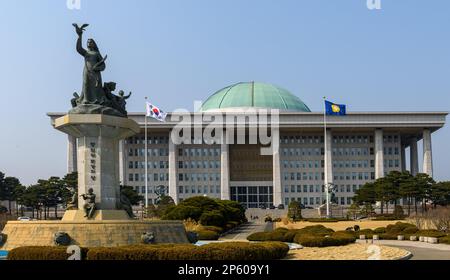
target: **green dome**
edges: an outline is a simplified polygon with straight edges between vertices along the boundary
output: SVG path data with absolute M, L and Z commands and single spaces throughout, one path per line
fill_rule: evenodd
M 250 107 L 259 108 L 265 108 L 278 109 L 286 111 L 310 112 L 310 109 L 299 98 L 288 91 L 270 84 L 251 82 L 242 82 L 224 88 L 211 95 L 203 104 L 199 111 L 218 110 L 237 108 L 246 108 Z

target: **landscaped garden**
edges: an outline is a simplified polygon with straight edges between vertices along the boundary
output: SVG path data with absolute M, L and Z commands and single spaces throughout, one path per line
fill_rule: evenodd
M 172 205 L 169 207 L 162 213 L 161 218 L 167 220 L 183 220 L 187 231 L 196 233 L 199 240 L 217 240 L 221 234 L 234 228 L 246 221 L 245 210 L 239 203 L 235 201 L 215 199 L 201 196 L 185 199 L 177 205 Z

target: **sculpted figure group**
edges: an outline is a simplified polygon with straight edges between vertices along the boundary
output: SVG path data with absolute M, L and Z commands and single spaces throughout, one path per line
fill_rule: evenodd
M 101 72 L 106 69 L 106 63 L 107 55 L 102 56 L 96 42 L 92 39 L 87 39 L 87 50 L 82 47 L 82 39 L 83 33 L 88 24 L 83 24 L 80 28 L 77 24 L 73 24 L 77 33 L 78 37 L 76 45 L 76 49 L 79 54 L 84 57 L 85 64 L 84 64 L 82 89 L 80 96 L 76 91 L 73 95 L 71 102 L 73 109 L 68 113 L 87 114 L 105 114 L 123 117 L 127 117 L 126 104 L 126 100 L 131 96 L 131 92 L 126 96 L 122 90 L 118 92 L 118 95 L 113 94 L 116 88 L 116 83 L 112 82 L 103 83 Z

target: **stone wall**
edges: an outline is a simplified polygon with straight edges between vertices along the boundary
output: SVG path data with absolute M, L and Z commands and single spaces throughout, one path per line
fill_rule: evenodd
M 7 241 L 1 249 L 4 250 L 10 250 L 17 247 L 28 246 L 54 246 L 54 234 L 61 231 L 68 233 L 72 240 L 72 244 L 78 245 L 82 247 L 111 247 L 124 245 L 141 244 L 141 235 L 145 232 L 153 232 L 155 236 L 155 243 L 189 243 L 183 223 L 180 221 L 89 221 L 81 222 L 47 221 L 13 221 L 7 223 L 3 231 L 7 236 Z

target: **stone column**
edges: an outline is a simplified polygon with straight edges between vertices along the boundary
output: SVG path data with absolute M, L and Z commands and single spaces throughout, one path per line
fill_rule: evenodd
M 222 200 L 230 200 L 230 182 L 229 159 L 229 144 L 231 139 L 228 137 L 230 137 L 229 132 L 226 130 L 222 132 L 221 141 L 221 174 L 220 178 L 221 184 L 221 196 L 220 196 Z
M 405 148 L 406 148 L 404 143 L 401 143 L 400 151 L 401 157 L 401 170 L 402 172 L 406 171 L 406 157 Z
M 433 169 L 432 154 L 432 150 L 431 131 L 428 129 L 424 129 L 423 134 L 423 173 L 427 174 L 431 177 L 433 177 Z
M 410 143 L 410 173 L 415 176 L 416 175 L 417 175 L 419 169 L 418 164 L 418 154 L 417 141 L 417 137 L 412 137 Z
M 384 177 L 384 161 L 383 134 L 383 130 L 381 129 L 376 129 L 375 132 L 375 179 L 378 179 Z
M 67 156 L 67 173 L 77 172 L 78 168 L 77 167 L 77 140 L 75 136 L 69 135 L 68 136 Z
M 281 175 L 280 158 L 280 135 L 279 128 L 274 128 L 270 131 L 272 131 L 272 138 L 273 144 L 272 142 L 273 152 L 273 203 L 276 207 L 280 204 L 283 204 L 282 197 Z
M 125 140 L 120 140 L 119 143 L 119 178 L 120 182 L 122 185 L 126 185 L 126 181 L 125 183 L 126 177 L 127 158 L 127 153 L 125 149 Z
M 179 198 L 178 200 L 177 178 L 177 147 L 172 140 L 170 131 L 169 134 L 169 154 L 168 158 L 169 164 L 168 169 L 169 167 L 169 194 L 173 199 L 175 203 L 178 203 Z
M 77 138 L 77 158 L 78 180 L 78 195 L 85 194 L 92 188 L 95 198 L 95 203 L 96 209 L 93 219 L 98 220 L 125 219 L 129 218 L 125 211 L 121 209 L 119 178 L 120 169 L 119 164 L 119 140 L 127 138 L 138 133 L 140 129 L 138 124 L 131 119 L 99 114 L 69 114 L 55 120 L 54 128 Z M 63 220 L 85 220 L 84 215 L 83 206 L 85 202 L 82 197 L 78 197 L 78 210 L 74 210 L 66 211 Z

